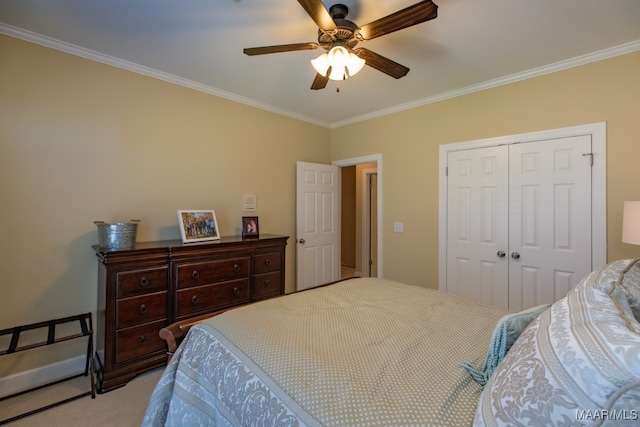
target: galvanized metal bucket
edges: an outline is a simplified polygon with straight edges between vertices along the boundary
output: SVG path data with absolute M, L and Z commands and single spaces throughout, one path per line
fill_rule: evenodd
M 135 247 L 137 227 L 140 220 L 136 219 L 133 219 L 128 222 L 109 224 L 103 221 L 94 221 L 94 223 L 98 228 L 99 245 L 101 248 L 116 249 L 125 249 Z

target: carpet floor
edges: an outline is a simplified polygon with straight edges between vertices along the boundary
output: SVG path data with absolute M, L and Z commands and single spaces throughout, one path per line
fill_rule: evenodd
M 6 424 L 10 427 L 58 427 L 93 426 L 99 427 L 114 426 L 123 427 L 140 426 L 149 398 L 164 369 L 158 368 L 136 377 L 125 386 L 103 394 L 98 394 L 94 400 L 87 396 Z M 17 415 L 60 400 L 77 395 L 90 390 L 90 383 L 88 377 L 81 376 L 49 387 L 0 402 L 0 421 L 9 419 Z

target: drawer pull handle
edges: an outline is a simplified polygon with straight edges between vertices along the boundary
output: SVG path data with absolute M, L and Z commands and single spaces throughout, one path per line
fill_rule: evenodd
M 240 290 L 236 287 L 234 287 L 233 290 L 234 295 L 238 295 L 240 292 Z
M 140 285 L 142 286 L 146 286 L 149 284 L 149 280 L 145 277 L 142 277 L 140 280 Z
M 139 344 L 145 344 L 147 343 L 147 339 L 145 335 L 141 335 L 139 339 Z
M 269 266 L 271 265 L 271 261 L 270 259 L 266 259 L 264 262 L 265 265 Z
M 234 267 L 233 268 L 236 273 L 240 271 L 240 266 L 238 264 L 234 264 Z
M 271 281 L 269 280 L 265 280 L 264 282 L 264 286 L 267 287 L 269 287 L 271 285 Z
M 143 315 L 144 314 L 148 313 L 149 309 L 147 308 L 149 307 L 145 305 L 147 304 L 142 304 L 140 307 L 140 311 Z
M 197 295 L 194 294 L 191 300 L 192 304 L 194 305 L 198 304 L 199 300 L 197 296 Z
M 194 280 L 199 278 L 200 276 L 197 270 L 193 270 L 191 276 L 193 280 L 194 278 Z

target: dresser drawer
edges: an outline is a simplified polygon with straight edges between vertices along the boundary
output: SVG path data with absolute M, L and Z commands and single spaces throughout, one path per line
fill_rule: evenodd
M 123 299 L 116 300 L 116 329 L 124 328 L 156 320 L 167 318 L 167 291 L 157 293 L 149 294 Z
M 123 329 L 116 332 L 115 347 L 115 363 L 121 363 L 139 357 L 145 356 L 160 351 L 166 350 L 166 342 L 160 338 L 159 333 L 160 329 L 167 325 L 164 320 L 129 328 Z
M 183 316 L 199 312 L 210 311 L 249 301 L 249 278 L 232 281 L 179 290 L 177 293 L 177 317 Z
M 184 264 L 176 266 L 177 287 L 178 289 L 243 278 L 248 277 L 249 273 L 250 257 L 243 257 L 241 258 L 236 258 L 213 261 Z
M 253 294 L 254 298 L 263 296 L 271 294 L 279 294 L 281 289 L 281 271 L 276 271 L 278 272 L 267 273 L 254 276 L 254 285 Z
M 262 255 L 258 255 L 254 257 L 253 262 L 254 274 L 259 274 L 268 272 L 277 271 L 281 269 L 281 254 L 276 252 Z
M 168 267 L 156 267 L 158 268 L 140 269 L 136 270 L 120 271 L 116 273 L 117 298 L 122 298 L 140 294 L 167 290 L 168 286 Z

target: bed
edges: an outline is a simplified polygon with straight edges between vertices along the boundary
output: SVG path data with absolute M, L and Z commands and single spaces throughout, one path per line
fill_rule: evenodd
M 562 300 L 514 314 L 443 293 L 383 279 L 354 279 L 233 309 L 192 326 L 174 354 L 151 396 L 142 425 L 298 426 L 393 426 L 548 425 L 552 424 L 581 425 L 612 421 L 634 424 L 640 420 L 640 326 L 636 316 L 640 315 L 640 263 L 635 260 L 620 260 L 591 273 Z

